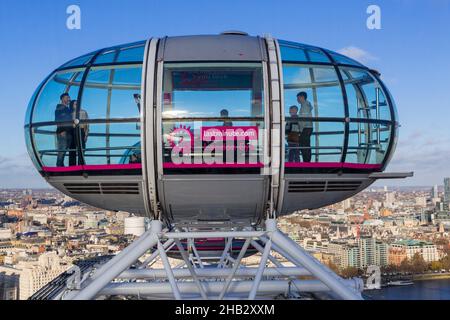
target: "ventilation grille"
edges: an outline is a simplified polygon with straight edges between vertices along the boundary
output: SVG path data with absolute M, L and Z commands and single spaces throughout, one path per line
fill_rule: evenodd
M 82 183 L 66 183 L 64 185 L 69 192 L 73 194 L 102 194 L 106 195 L 115 194 L 139 194 L 139 187 L 138 183 Z
M 322 192 L 345 191 L 354 191 L 358 189 L 361 185 L 362 181 L 357 180 L 353 181 L 345 180 L 340 181 L 338 180 L 331 181 L 290 181 L 288 187 L 288 193 L 299 193 Z
M 344 180 L 346 181 L 328 181 L 327 186 L 327 190 L 325 191 L 354 191 L 358 189 L 361 185 L 363 181 L 350 181 Z
M 323 192 L 325 191 L 326 181 L 291 181 L 290 183 L 289 181 L 288 192 L 290 193 L 294 193 L 313 192 Z

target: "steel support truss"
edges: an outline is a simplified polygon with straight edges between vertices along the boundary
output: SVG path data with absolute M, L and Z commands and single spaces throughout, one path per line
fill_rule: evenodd
M 200 232 L 171 232 L 164 230 L 161 221 L 153 221 L 148 231 L 112 259 L 82 277 L 76 276 L 79 282 L 74 286 L 74 279 L 69 279 L 67 288 L 58 299 L 82 300 L 99 299 L 114 296 L 145 299 L 249 299 L 298 298 L 307 293 L 348 300 L 360 300 L 363 287 L 362 280 L 356 278 L 344 280 L 314 258 L 296 243 L 276 228 L 276 219 L 267 219 L 265 230 L 216 231 Z M 201 255 L 195 246 L 195 239 L 209 239 L 225 238 L 226 242 L 223 252 L 215 257 Z M 242 263 L 249 246 L 259 251 L 257 266 L 250 266 Z M 182 262 L 175 266 L 170 264 L 167 253 L 177 247 Z M 233 239 L 246 239 L 238 254 L 231 252 Z M 138 267 L 134 267 L 139 258 L 153 249 L 152 253 Z M 151 267 L 157 259 L 161 259 L 164 268 Z M 184 238 L 190 249 L 188 252 L 182 243 Z

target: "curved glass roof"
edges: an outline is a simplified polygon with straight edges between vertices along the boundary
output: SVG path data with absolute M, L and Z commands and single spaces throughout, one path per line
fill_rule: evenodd
M 121 63 L 142 63 L 144 54 L 145 46 L 146 41 L 139 41 L 137 42 L 124 44 L 116 46 L 106 48 L 89 53 L 80 57 L 75 58 L 59 67 L 57 70 L 77 67 L 81 67 L 89 65 L 89 64 L 94 65 L 110 64 Z
M 350 58 L 343 55 L 330 50 L 324 49 L 317 47 L 305 44 L 282 40 L 278 40 L 280 47 L 282 57 L 283 61 L 301 62 L 320 63 L 333 63 L 343 65 L 345 65 L 368 68 L 360 63 Z

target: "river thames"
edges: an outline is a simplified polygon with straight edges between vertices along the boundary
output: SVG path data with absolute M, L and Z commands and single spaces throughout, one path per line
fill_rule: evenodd
M 431 280 L 415 281 L 413 285 L 403 286 L 396 286 L 386 287 L 379 290 L 365 290 L 363 293 L 364 298 L 368 300 L 450 300 L 450 279 L 441 279 L 437 280 Z

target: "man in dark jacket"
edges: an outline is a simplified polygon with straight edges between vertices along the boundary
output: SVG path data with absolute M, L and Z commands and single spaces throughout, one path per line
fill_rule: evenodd
M 70 97 L 68 93 L 63 93 L 60 97 L 60 103 L 56 107 L 55 111 L 56 133 L 56 138 L 57 158 L 56 167 L 64 167 L 64 161 L 65 155 L 68 150 L 72 145 L 73 139 L 73 127 L 71 123 L 67 123 L 73 120 L 71 111 L 69 105 L 70 101 Z
M 288 162 L 300 162 L 300 151 L 299 147 L 300 137 L 300 123 L 298 119 L 298 107 L 294 105 L 289 108 L 290 118 L 286 118 L 286 124 L 285 133 L 287 137 L 288 147 Z

